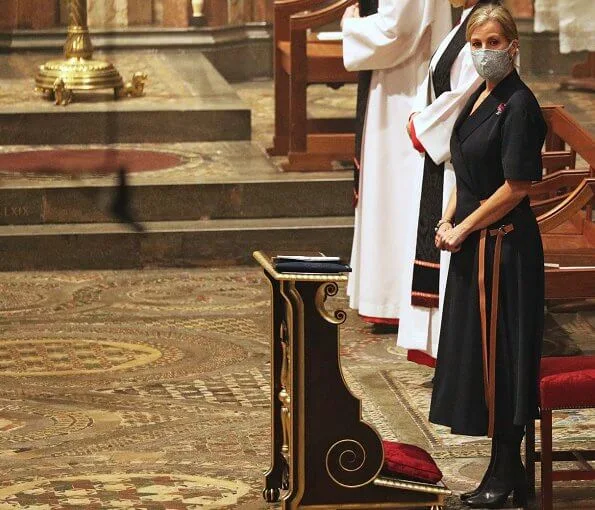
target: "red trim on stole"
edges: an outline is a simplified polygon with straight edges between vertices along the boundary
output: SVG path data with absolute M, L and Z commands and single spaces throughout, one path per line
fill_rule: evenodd
M 423 351 L 419 350 L 408 350 L 407 355 L 407 360 L 415 363 L 433 368 L 435 368 L 436 364 L 436 359 L 431 356 Z
M 411 299 L 411 305 L 428 308 L 439 308 L 439 296 L 435 294 L 425 293 L 413 291 Z
M 375 324 L 399 325 L 399 319 L 386 318 L 372 317 L 359 314 L 360 318 L 365 322 Z
M 414 123 L 414 118 L 412 118 L 409 123 L 410 129 L 411 139 L 413 146 L 418 152 L 422 153 L 422 154 L 426 152 L 424 147 L 420 141 L 417 137 L 415 128 Z

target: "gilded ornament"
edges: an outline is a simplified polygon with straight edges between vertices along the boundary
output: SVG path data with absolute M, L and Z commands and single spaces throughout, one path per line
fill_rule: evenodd
M 132 77 L 131 81 L 126 82 L 123 88 L 119 89 L 117 92 L 120 97 L 124 97 L 128 96 L 133 97 L 142 97 L 144 94 L 144 89 L 145 83 L 148 79 L 148 74 L 141 72 L 135 72 Z
M 375 478 L 378 473 L 380 466 L 376 469 L 368 465 L 366 451 L 362 443 L 354 439 L 348 438 L 336 442 L 327 450 L 325 466 L 327 473 L 334 482 L 341 487 L 354 488 L 360 487 L 369 483 Z
M 315 306 L 320 315 L 327 321 L 332 324 L 339 325 L 344 323 L 347 317 L 345 310 L 337 310 L 332 314 L 327 311 L 324 305 L 328 297 L 335 296 L 338 292 L 338 286 L 335 282 L 331 282 L 321 285 L 317 290 L 315 300 Z
M 111 63 L 93 59 L 93 48 L 87 22 L 87 0 L 71 0 L 69 4 L 69 23 L 67 39 L 64 46 L 64 59 L 51 61 L 40 66 L 35 81 L 37 91 L 42 93 L 46 97 L 53 99 L 57 105 L 66 105 L 72 101 L 74 91 L 81 90 L 87 91 L 105 89 L 114 89 L 114 99 L 125 96 L 140 97 L 144 92 L 144 85 L 148 76 L 144 73 L 135 73 L 131 81 L 125 84 L 121 76 L 117 70 Z
M 65 106 L 71 102 L 72 98 L 72 91 L 65 87 L 64 81 L 60 77 L 55 80 L 53 88 L 54 99 L 56 105 L 60 105 Z

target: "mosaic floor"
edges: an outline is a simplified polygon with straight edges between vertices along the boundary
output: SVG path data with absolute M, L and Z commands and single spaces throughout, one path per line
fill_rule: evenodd
M 269 442 L 268 288 L 258 269 L 241 267 L 229 269 L 96 272 L 0 273 L 0 508 L 15 509 L 133 508 L 138 509 L 267 508 L 260 496 L 262 473 L 268 465 Z M 409 363 L 390 335 L 375 335 L 351 313 L 342 331 L 343 366 L 347 383 L 364 400 L 364 418 L 374 424 L 384 437 L 418 444 L 431 451 L 444 471 L 448 485 L 457 491 L 469 488 L 487 462 L 489 444 L 484 440 L 457 437 L 427 422 L 432 370 Z M 549 354 L 595 352 L 595 313 L 549 314 L 546 348 Z M 559 444 L 594 447 L 595 414 L 591 412 L 557 413 L 555 437 Z M 587 508 L 595 486 L 581 483 L 556 489 L 558 508 Z M 339 298 L 336 306 L 346 307 L 345 297 Z M 458 508 L 455 497 L 450 508 Z
M 52 510 L 117 508 L 152 510 L 230 508 L 252 510 L 268 508 L 261 499 L 262 472 L 268 467 L 269 441 L 268 288 L 258 269 L 241 267 L 230 269 L 0 273 L 0 509 Z M 490 443 L 482 439 L 457 437 L 427 422 L 432 370 L 406 362 L 404 351 L 396 348 L 394 335 L 375 335 L 351 313 L 343 329 L 342 356 L 345 379 L 364 403 L 364 415 L 385 437 L 417 444 L 431 451 L 444 471 L 446 483 L 455 491 L 471 489 L 487 464 Z M 237 84 L 234 90 L 252 108 L 253 142 L 118 145 L 130 150 L 156 150 L 175 156 L 181 163 L 167 170 L 131 173 L 132 184 L 315 178 L 325 174 L 283 174 L 262 155 L 272 135 L 272 81 Z M 595 353 L 595 312 L 549 314 L 545 347 L 547 354 Z M 167 63 L 155 52 L 138 52 L 135 59 L 116 56 L 115 62 L 126 76 L 139 67 L 150 74 L 146 97 L 138 100 L 139 107 L 192 95 L 193 88 L 172 80 Z M 0 56 L 0 106 L 29 104 L 35 96 L 31 86 L 31 70 L 48 55 Z M 579 92 L 560 92 L 550 78 L 528 81 L 543 102 L 563 105 L 595 134 L 595 96 Z M 557 444 L 595 448 L 594 412 L 556 413 L 554 437 Z M 15 186 L 81 186 L 107 182 L 110 176 L 88 175 L 75 179 L 70 175 L 18 175 L 0 170 L 0 183 Z M 354 87 L 331 91 L 325 87 L 312 87 L 309 107 L 313 115 L 342 115 L 353 110 Z M 556 486 L 556 510 L 595 508 L 595 484 L 576 482 Z M 0 146 L 1 153 L 31 150 L 22 146 Z M 457 497 L 452 497 L 447 508 L 460 509 Z M 333 177 L 349 177 L 349 172 L 333 172 Z M 100 97 L 93 102 L 102 109 L 106 102 Z M 39 102 L 39 109 L 55 107 Z M 346 308 L 344 296 L 337 305 Z

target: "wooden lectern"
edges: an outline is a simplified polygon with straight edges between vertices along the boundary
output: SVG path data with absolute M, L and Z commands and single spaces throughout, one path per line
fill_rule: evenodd
M 281 274 L 275 271 L 271 258 L 261 252 L 255 252 L 254 257 L 262 267 L 271 287 L 272 324 L 271 329 L 271 398 L 272 439 L 271 466 L 265 477 L 264 499 L 269 502 L 282 501 L 282 510 L 315 509 L 423 508 L 440 509 L 450 492 L 444 485 L 433 485 L 380 476 L 384 460 L 381 438 L 376 430 L 362 419 L 361 402 L 349 391 L 341 371 L 339 343 L 339 327 L 347 318 L 343 310 L 331 312 L 325 308 L 325 299 L 338 293 L 338 282 L 346 281 L 347 277 L 340 274 Z

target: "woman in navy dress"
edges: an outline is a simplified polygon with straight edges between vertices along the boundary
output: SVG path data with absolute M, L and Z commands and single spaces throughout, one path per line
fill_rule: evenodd
M 518 34 L 512 15 L 501 5 L 486 5 L 476 10 L 469 19 L 467 31 L 475 67 L 485 82 L 472 96 L 456 122 L 451 141 L 452 160 L 456 176 L 456 187 L 444 216 L 438 223 L 435 241 L 438 247 L 452 252 L 447 284 L 429 421 L 450 427 L 453 434 L 492 436 L 492 453 L 489 467 L 478 489 L 460 496 L 471 508 L 502 508 L 511 492 L 518 506 L 526 501 L 526 484 L 520 449 L 525 426 L 537 417 L 537 386 L 543 331 L 544 282 L 543 251 L 538 226 L 527 196 L 532 181 L 540 180 L 542 175 L 541 151 L 547 128 L 536 99 L 514 69 L 513 61 L 518 48 Z

